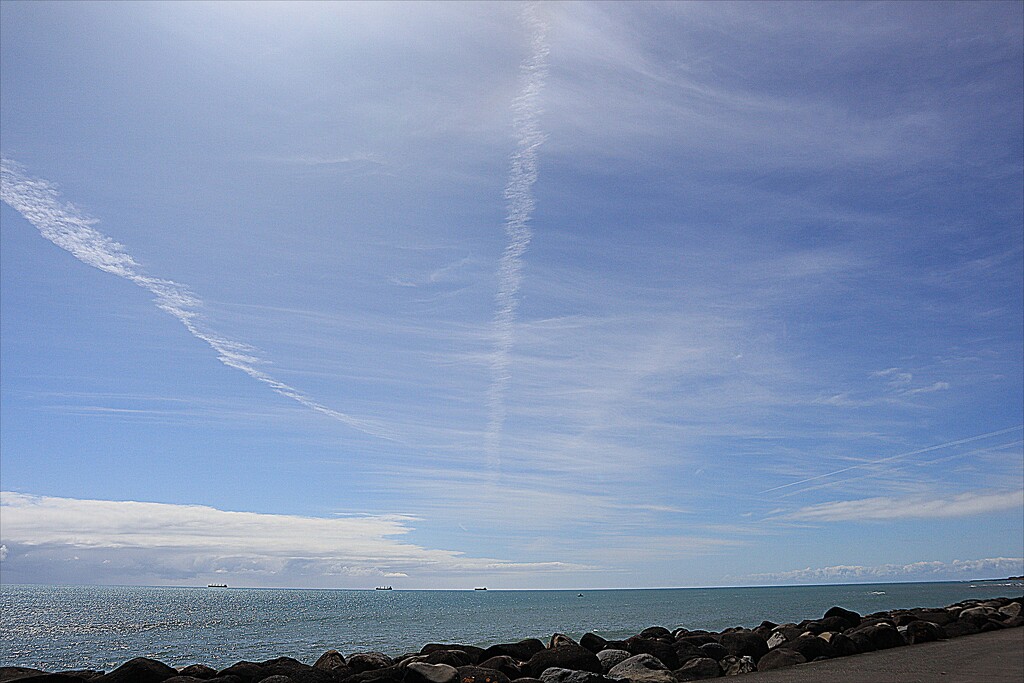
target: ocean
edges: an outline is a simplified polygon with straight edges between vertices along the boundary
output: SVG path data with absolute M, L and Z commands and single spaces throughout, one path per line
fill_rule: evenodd
M 87 668 L 109 670 L 134 657 L 146 655 L 174 666 L 202 663 L 220 668 L 241 660 L 260 661 L 286 655 L 311 664 L 327 649 L 336 649 L 346 655 L 361 651 L 381 651 L 393 656 L 418 650 L 427 642 L 449 642 L 482 646 L 534 637 L 547 641 L 552 633 L 561 632 L 576 638 L 591 630 L 608 639 L 626 638 L 649 626 L 717 630 L 735 626 L 754 627 L 766 619 L 780 623 L 818 617 L 835 604 L 864 614 L 888 609 L 943 606 L 968 599 L 1021 596 L 1024 581 L 905 583 L 776 587 L 561 591 L 405 591 L 7 585 L 0 586 L 0 666 L 23 666 L 52 670 Z

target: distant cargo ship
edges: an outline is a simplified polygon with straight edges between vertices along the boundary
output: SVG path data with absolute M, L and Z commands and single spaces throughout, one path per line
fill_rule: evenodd
M 208 584 L 207 588 L 228 588 L 228 584 Z
M 381 587 L 377 587 L 374 589 L 380 591 L 385 590 L 393 590 L 391 586 L 379 586 Z
M 485 591 L 488 589 L 485 587 L 477 587 L 473 589 L 477 591 Z

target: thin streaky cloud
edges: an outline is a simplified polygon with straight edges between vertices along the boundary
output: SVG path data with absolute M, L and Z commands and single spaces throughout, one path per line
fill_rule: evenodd
M 1005 449 L 1018 447 L 1024 444 L 1024 440 L 1017 440 L 1012 442 L 1008 442 L 989 447 L 971 450 L 915 464 L 932 465 L 944 463 L 956 459 L 982 455 L 1001 451 Z M 881 476 L 882 472 L 875 472 L 858 476 L 820 483 L 783 494 L 775 498 L 777 500 L 807 493 L 817 490 L 834 487 L 843 484 L 850 484 L 860 481 Z M 891 469 L 889 473 L 899 470 L 899 466 Z
M 1024 429 L 1024 425 L 1016 426 L 931 446 L 883 458 L 860 463 L 844 468 L 760 491 L 760 494 L 767 493 L 795 486 L 857 469 L 884 463 L 911 456 L 973 442 L 987 438 L 997 436 Z
M 516 149 L 512 156 L 508 182 L 504 193 L 508 210 L 505 226 L 508 241 L 499 265 L 499 285 L 495 300 L 496 308 L 494 320 L 495 346 L 491 363 L 492 381 L 488 393 L 489 418 L 485 435 L 485 449 L 490 470 L 497 471 L 500 465 L 501 436 L 506 416 L 505 397 L 510 379 L 510 356 L 514 334 L 513 328 L 522 276 L 522 257 L 528 247 L 532 234 L 528 224 L 534 209 L 532 186 L 536 182 L 538 150 L 544 139 L 538 123 L 541 112 L 540 96 L 546 80 L 548 47 L 547 41 L 548 25 L 540 15 L 539 5 L 532 3 L 524 7 L 523 18 L 531 33 L 531 52 L 521 66 L 521 88 L 512 105 L 514 117 L 513 122 Z
M 251 346 L 224 337 L 204 326 L 201 313 L 202 301 L 186 286 L 170 280 L 159 279 L 143 274 L 141 267 L 122 245 L 95 229 L 98 220 L 84 214 L 71 204 L 64 202 L 55 187 L 45 180 L 29 177 L 17 162 L 4 158 L 0 162 L 0 198 L 39 230 L 41 235 L 85 264 L 127 280 L 155 295 L 156 306 L 176 318 L 192 336 L 209 345 L 223 364 L 238 370 L 270 388 L 276 393 L 357 430 L 381 438 L 394 439 L 395 435 L 380 424 L 348 415 L 319 403 L 287 384 L 278 380 L 256 367 L 263 362 Z
M 827 502 L 806 507 L 783 516 L 785 519 L 812 522 L 877 521 L 886 522 L 896 519 L 928 519 L 961 517 L 1015 510 L 1024 510 L 1024 490 L 1010 491 L 990 491 L 968 492 L 946 498 L 923 495 L 900 498 L 880 497 L 856 500 Z

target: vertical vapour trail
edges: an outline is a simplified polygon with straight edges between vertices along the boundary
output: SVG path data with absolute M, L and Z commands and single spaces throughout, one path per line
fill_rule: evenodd
M 99 221 L 83 214 L 71 204 L 62 203 L 59 192 L 47 181 L 27 176 L 20 164 L 3 158 L 0 162 L 0 198 L 39 230 L 41 235 L 85 264 L 125 279 L 155 295 L 155 302 L 158 307 L 178 319 L 191 335 L 209 345 L 223 364 L 239 370 L 278 393 L 308 408 L 365 433 L 384 438 L 392 438 L 381 426 L 334 410 L 311 399 L 296 389 L 272 377 L 257 367 L 263 361 L 256 356 L 252 347 L 223 337 L 204 326 L 200 310 L 203 303 L 185 286 L 173 281 L 153 278 L 142 273 L 140 265 L 125 250 L 123 246 L 92 227 Z
M 508 181 L 504 194 L 507 204 L 505 227 L 507 243 L 499 265 L 494 324 L 495 346 L 491 361 L 492 379 L 488 394 L 489 417 L 485 437 L 485 450 L 490 471 L 497 472 L 500 462 L 501 437 L 506 415 L 505 398 L 510 378 L 509 367 L 518 297 L 522 275 L 522 257 L 532 237 L 528 224 L 534 209 L 532 187 L 537 177 L 537 154 L 544 137 L 539 128 L 539 119 L 541 112 L 540 96 L 547 74 L 547 25 L 540 15 L 541 9 L 535 2 L 523 7 L 523 19 L 530 33 L 530 53 L 520 67 L 520 87 L 513 104 L 513 131 L 517 149 L 512 154 Z

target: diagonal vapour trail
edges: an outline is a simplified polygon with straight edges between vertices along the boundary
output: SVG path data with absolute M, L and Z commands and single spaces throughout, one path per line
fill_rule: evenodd
M 336 411 L 311 399 L 296 389 L 274 378 L 257 367 L 262 361 L 250 346 L 226 338 L 204 327 L 200 310 L 202 303 L 186 286 L 173 281 L 154 278 L 143 274 L 140 266 L 122 246 L 93 227 L 98 221 L 83 214 L 71 204 L 62 203 L 59 192 L 47 181 L 27 176 L 20 164 L 5 158 L 0 160 L 0 198 L 38 229 L 42 236 L 68 252 L 83 263 L 125 279 L 154 294 L 156 305 L 180 321 L 191 335 L 209 345 L 223 364 L 241 371 L 274 391 L 308 408 L 370 435 L 388 439 L 395 438 L 383 426 Z
M 952 447 L 1024 429 L 1024 425 L 1017 426 L 991 432 L 918 449 L 883 458 L 860 463 L 844 468 L 764 490 L 759 492 L 761 494 L 776 491 L 833 476 L 853 470 L 893 461 L 910 456 Z
M 500 262 L 494 322 L 495 346 L 491 362 L 492 379 L 487 398 L 489 416 L 485 438 L 485 450 L 490 471 L 496 472 L 500 464 L 501 437 L 506 415 L 505 398 L 510 379 L 509 365 L 514 333 L 513 329 L 522 275 L 522 257 L 529 244 L 532 234 L 528 224 L 534 209 L 532 187 L 537 178 L 537 152 L 544 139 L 539 127 L 541 110 L 540 97 L 547 75 L 547 23 L 541 18 L 539 4 L 531 3 L 523 7 L 523 19 L 531 33 L 531 52 L 520 67 L 521 85 L 513 104 L 513 129 L 517 148 L 512 155 L 509 176 L 504 195 L 507 202 L 507 214 L 504 228 L 508 240 Z
M 843 485 L 881 476 L 882 473 L 870 472 L 860 476 L 844 478 L 820 483 L 802 488 L 796 489 L 774 497 L 775 501 L 808 493 L 812 491 Z M 947 456 L 929 461 L 916 461 L 912 464 L 920 464 L 935 465 L 955 459 L 964 458 L 995 452 L 1008 448 L 1024 445 L 1024 440 L 1018 440 L 988 447 L 976 449 Z M 900 467 L 887 468 L 890 472 L 900 469 Z

